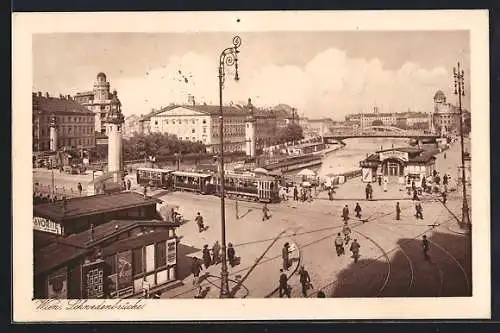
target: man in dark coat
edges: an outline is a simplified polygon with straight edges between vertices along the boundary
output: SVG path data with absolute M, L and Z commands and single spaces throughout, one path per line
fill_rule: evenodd
M 429 249 L 429 242 L 426 235 L 423 236 L 423 240 L 422 242 L 424 258 L 427 260 L 430 258 L 428 253 Z
M 379 174 L 378 179 L 378 185 L 381 186 L 382 184 L 382 178 Z
M 422 206 L 420 202 L 417 202 L 416 207 L 415 205 L 416 213 L 416 218 L 418 219 L 420 219 L 418 218 L 423 219 L 423 210 Z
M 289 290 L 287 281 L 288 281 L 287 275 L 284 273 L 283 269 L 280 269 L 280 273 L 279 284 L 279 295 L 281 299 L 285 294 L 289 299 L 290 297 L 290 290 Z
M 297 186 L 295 186 L 293 191 L 293 195 L 294 201 L 298 201 L 299 199 Z
M 131 188 L 131 183 L 130 179 L 127 179 L 127 190 L 130 190 Z
M 213 264 L 215 265 L 219 263 L 220 261 L 220 252 L 221 248 L 218 241 L 216 241 L 213 246 L 212 249 Z
M 443 177 L 443 185 L 448 185 L 448 176 L 445 174 Z
M 289 248 L 289 244 L 290 243 L 286 242 L 283 247 L 282 250 L 283 268 L 284 270 L 288 270 L 289 266 L 289 252 L 290 254 Z
M 447 195 L 445 191 L 442 192 L 442 197 L 443 205 L 446 205 L 447 197 Z
M 357 263 L 359 257 L 359 253 L 360 245 L 357 240 L 358 239 L 354 239 L 352 243 L 351 242 L 350 250 L 352 253 L 354 258 L 354 262 Z
M 368 185 L 365 188 L 365 192 L 366 200 L 369 200 L 370 194 L 369 186 L 368 186 L 370 184 L 366 184 Z
M 78 181 L 77 188 L 80 196 L 81 196 L 83 188 L 82 187 L 81 183 L 79 182 Z
M 231 267 L 234 267 L 235 263 L 235 250 L 232 244 L 233 243 L 228 243 L 227 255 L 229 263 L 230 263 Z
M 359 203 L 358 204 L 357 202 L 354 210 L 356 213 L 356 217 L 361 219 L 362 215 L 361 217 L 361 213 L 362 209 Z
M 208 248 L 208 244 L 205 244 L 202 251 L 203 255 L 203 259 L 206 270 L 211 265 L 212 261 L 211 254 L 210 256 L 210 251 Z
M 304 297 L 307 297 L 307 291 L 311 285 L 311 280 L 309 274 L 307 270 L 305 270 L 304 266 L 301 266 L 300 270 L 299 271 L 299 278 L 302 288 L 302 293 Z
M 396 204 L 396 220 L 400 220 L 401 209 L 398 201 Z
M 349 218 L 349 210 L 347 205 L 345 205 L 342 211 L 342 216 L 344 221 L 347 221 Z
M 269 214 L 269 209 L 267 205 L 267 203 L 265 203 L 262 209 L 263 213 L 262 221 L 267 220 L 271 217 L 269 215 L 268 212 Z
M 196 224 L 197 222 L 198 229 L 200 233 L 204 231 L 205 227 L 204 226 L 203 218 L 200 213 L 199 211 L 195 219 Z

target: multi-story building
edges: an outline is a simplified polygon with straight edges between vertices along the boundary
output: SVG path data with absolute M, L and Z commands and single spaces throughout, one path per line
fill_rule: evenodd
M 123 136 L 124 138 L 128 138 L 132 137 L 135 133 L 141 133 L 141 127 L 142 125 L 140 121 L 141 117 L 142 116 L 132 115 L 127 117 L 126 116 L 123 128 Z
M 411 128 L 424 123 L 429 124 L 430 122 L 430 115 L 426 113 L 410 111 L 406 112 L 386 113 L 380 113 L 376 106 L 373 113 L 360 113 L 348 115 L 345 118 L 347 122 L 355 122 L 362 128 L 364 128 L 376 125 L 383 126 L 394 126 L 402 128 Z
M 85 107 L 76 102 L 69 96 L 50 97 L 48 93 L 43 96 L 41 92 L 32 94 L 32 99 L 33 151 L 54 151 L 66 148 L 89 149 L 95 147 L 94 114 Z
M 104 123 L 107 113 L 111 110 L 113 101 L 113 96 L 116 95 L 116 91 L 110 92 L 110 83 L 107 79 L 104 73 L 101 72 L 97 74 L 96 82 L 95 80 L 92 91 L 80 92 L 74 96 L 74 100 L 87 108 L 95 114 L 95 131 L 106 135 L 106 127 Z
M 191 104 L 181 105 L 172 105 L 153 112 L 141 118 L 142 133 L 162 133 L 175 135 L 181 140 L 204 143 L 209 151 L 217 151 L 220 143 L 219 134 L 219 124 L 220 106 L 197 104 L 192 99 Z M 250 100 L 248 105 L 244 106 L 235 105 L 223 106 L 224 124 L 225 151 L 244 151 L 246 144 L 246 136 L 245 132 L 248 115 L 252 114 L 255 122 L 255 131 L 256 149 L 260 149 L 267 145 L 271 144 L 276 135 L 279 128 L 278 123 L 284 123 L 282 117 L 278 116 L 271 110 L 265 110 L 252 107 Z
M 334 126 L 334 122 L 332 119 L 328 118 L 311 119 L 306 117 L 299 117 L 299 124 L 302 128 L 305 137 L 316 136 L 322 136 L 330 132 Z
M 453 134 L 457 135 L 460 131 L 460 112 L 459 108 L 451 104 L 446 102 L 446 97 L 444 93 L 439 89 L 434 96 L 434 111 L 432 119 L 434 129 L 439 133 L 443 135 L 449 134 Z M 464 123 L 468 118 L 470 121 L 470 114 L 467 110 L 463 110 Z

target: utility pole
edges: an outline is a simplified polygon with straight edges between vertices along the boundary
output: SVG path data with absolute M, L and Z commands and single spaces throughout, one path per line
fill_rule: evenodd
M 460 131 L 461 153 L 462 184 L 463 197 L 462 214 L 462 223 L 461 227 L 465 229 L 470 229 L 471 223 L 469 213 L 469 209 L 467 200 L 466 187 L 465 159 L 464 150 L 464 142 L 463 121 L 462 96 L 465 96 L 464 87 L 464 71 L 460 69 L 460 64 L 458 61 L 457 68 L 453 67 L 454 85 L 454 94 L 458 96 L 460 119 Z

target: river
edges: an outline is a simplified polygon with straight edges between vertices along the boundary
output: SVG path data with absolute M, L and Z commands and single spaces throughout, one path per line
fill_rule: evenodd
M 359 162 L 368 156 L 366 155 L 382 149 L 386 149 L 409 146 L 409 139 L 393 138 L 353 138 L 344 140 L 346 146 L 335 151 L 329 153 L 323 158 L 322 165 L 311 169 L 316 172 L 320 177 L 324 177 L 329 174 L 338 174 L 359 169 Z M 297 171 L 292 174 L 298 173 L 300 171 Z

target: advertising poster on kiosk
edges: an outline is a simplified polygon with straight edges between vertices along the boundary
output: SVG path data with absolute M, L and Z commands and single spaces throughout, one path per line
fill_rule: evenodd
M 50 299 L 68 299 L 68 283 L 67 278 L 68 274 L 66 266 L 64 267 L 49 275 L 47 281 L 48 279 L 48 288 L 47 297 Z
M 130 286 L 132 282 L 132 250 L 121 252 L 117 254 L 118 267 L 117 274 L 117 286 L 118 290 L 125 288 Z
M 83 281 L 82 282 L 83 286 L 82 291 L 82 298 L 86 299 L 99 298 L 104 298 L 104 260 L 97 260 L 97 261 L 83 265 L 82 270 Z

